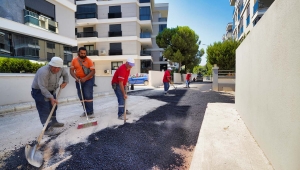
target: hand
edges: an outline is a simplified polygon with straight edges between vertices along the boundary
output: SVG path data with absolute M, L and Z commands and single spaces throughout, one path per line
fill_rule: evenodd
M 84 83 L 86 80 L 86 78 L 83 78 L 79 80 L 81 81 L 79 82 Z
M 65 82 L 61 84 L 60 87 L 62 90 L 67 84 L 67 82 Z
M 76 82 L 78 82 L 79 84 L 80 80 L 80 79 L 76 77 L 75 78 Z
M 122 95 L 124 96 L 124 100 L 128 99 L 127 98 L 127 95 L 125 94 L 126 95 Z
M 58 104 L 58 101 L 56 99 L 52 98 L 50 98 L 50 100 L 52 105 L 52 107 L 55 103 Z

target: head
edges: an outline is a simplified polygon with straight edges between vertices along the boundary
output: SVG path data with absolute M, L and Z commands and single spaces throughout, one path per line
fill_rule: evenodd
M 87 54 L 87 51 L 85 47 L 80 47 L 78 51 L 78 56 L 82 59 L 86 58 Z
M 170 67 L 169 66 L 167 70 L 170 72 L 172 71 L 172 68 Z
M 63 61 L 60 57 L 54 56 L 49 63 L 51 72 L 55 74 L 58 73 L 63 66 Z
M 127 69 L 131 69 L 134 65 L 135 67 L 135 63 L 134 59 L 130 58 L 128 58 L 126 62 L 126 65 Z

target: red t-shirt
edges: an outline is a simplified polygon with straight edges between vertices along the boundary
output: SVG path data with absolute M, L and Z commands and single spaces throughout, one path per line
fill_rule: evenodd
M 119 84 L 119 81 L 123 81 L 123 83 L 124 87 L 127 83 L 130 72 L 130 70 L 127 70 L 126 65 L 124 64 L 122 65 L 118 68 L 114 74 L 113 79 L 112 77 L 112 82 L 111 82 L 112 84 L 115 83 Z
M 165 82 L 169 82 L 167 78 L 169 77 L 171 81 L 171 77 L 170 72 L 169 70 L 166 70 L 164 74 L 163 80 L 164 84 Z
M 190 80 L 191 76 L 191 74 L 189 73 L 187 74 L 186 75 L 186 80 Z

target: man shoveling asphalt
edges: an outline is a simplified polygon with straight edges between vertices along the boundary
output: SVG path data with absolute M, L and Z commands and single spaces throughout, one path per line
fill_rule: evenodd
M 31 94 L 35 101 L 37 110 L 39 114 L 40 120 L 44 127 L 44 125 L 49 115 L 53 105 L 58 103 L 55 92 L 59 85 L 59 81 L 62 76 L 63 78 L 63 82 L 60 86 L 60 88 L 64 88 L 69 81 L 68 74 L 63 68 L 62 70 L 63 64 L 63 60 L 59 57 L 54 56 L 51 60 L 48 65 L 46 65 L 38 69 L 37 73 L 35 75 L 32 85 L 32 89 Z M 46 128 L 45 135 L 56 135 L 52 127 L 63 127 L 64 125 L 63 123 L 59 123 L 56 118 L 56 114 L 57 106 L 56 107 L 51 118 L 51 121 Z

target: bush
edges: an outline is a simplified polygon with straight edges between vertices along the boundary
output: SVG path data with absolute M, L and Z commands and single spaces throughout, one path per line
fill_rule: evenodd
M 37 70 L 41 67 L 45 65 L 46 64 L 43 64 L 33 63 L 28 60 L 24 59 L 5 58 L 4 58 L 0 58 L 0 73 L 18 73 L 22 72 L 31 73 L 36 73 Z

